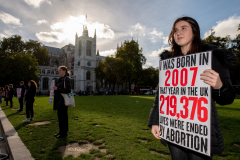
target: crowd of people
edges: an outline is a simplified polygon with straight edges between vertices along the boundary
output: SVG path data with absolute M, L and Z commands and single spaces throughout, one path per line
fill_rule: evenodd
M 22 112 L 23 110 L 24 102 L 26 106 L 26 115 L 27 119 L 23 120 L 23 122 L 29 122 L 34 119 L 33 118 L 34 115 L 33 106 L 35 94 L 36 94 L 37 86 L 36 82 L 32 80 L 31 79 L 28 83 L 27 87 L 26 88 L 23 81 L 21 81 L 15 90 L 13 87 L 13 84 L 5 85 L 5 87 L 1 87 L 0 85 L 0 104 L 2 104 L 4 100 L 6 103 L 5 107 L 6 105 L 7 107 L 9 103 L 7 102 L 10 102 L 10 107 L 8 108 L 13 108 L 13 97 L 14 97 L 18 98 L 19 104 L 19 110 L 16 111 L 18 112 Z M 19 93 L 18 91 L 19 89 Z

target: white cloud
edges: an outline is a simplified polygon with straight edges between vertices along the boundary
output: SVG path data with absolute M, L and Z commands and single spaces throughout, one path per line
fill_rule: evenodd
M 23 0 L 29 5 L 35 6 L 33 7 L 36 8 L 40 7 L 41 3 L 46 2 L 50 5 L 51 5 L 51 1 L 49 0 Z
M 234 16 L 230 17 L 227 19 L 220 21 L 216 22 L 217 24 L 218 25 L 214 26 L 207 32 L 205 32 L 204 37 L 204 38 L 208 37 L 211 33 L 211 29 L 214 29 L 215 33 L 215 36 L 226 37 L 224 36 L 230 35 L 231 38 L 235 38 L 236 35 L 239 34 L 239 31 L 237 31 L 238 26 L 240 23 L 240 16 L 237 17 L 235 14 Z
M 97 34 L 96 32 L 98 38 L 112 38 L 114 37 L 114 33 L 109 26 L 98 22 L 96 22 L 92 24 L 89 24 L 88 28 L 89 28 L 92 32 L 95 28 L 96 30 Z
M 0 19 L 4 22 L 2 23 L 9 24 L 13 24 L 18 26 L 22 26 L 22 22 L 21 24 L 20 19 L 13 16 L 9 14 L 2 11 L 0 13 Z
M 163 44 L 169 45 L 168 44 L 168 35 L 167 37 L 163 37 Z
M 41 33 L 36 33 L 37 38 L 41 41 L 49 43 L 54 42 L 61 43 L 65 38 L 63 34 L 58 32 L 39 32 Z
M 149 38 L 153 43 L 157 41 L 157 39 L 162 37 L 164 35 L 163 32 L 158 32 L 154 27 L 152 32 L 150 32 L 150 36 L 152 37 Z
M 7 38 L 8 36 L 2 33 L 0 33 L 0 38 L 5 38 L 3 37 Z
M 146 27 L 141 25 L 140 23 L 135 24 L 137 25 L 132 26 L 134 30 L 135 32 L 136 30 L 136 33 L 140 35 L 145 36 L 145 29 Z M 131 33 L 132 35 L 132 32 Z
M 40 25 L 44 23 L 48 23 L 47 22 L 44 18 L 43 20 L 39 20 L 37 21 L 37 25 Z
M 152 53 L 149 54 L 149 57 L 158 57 L 160 53 L 161 53 L 165 50 L 169 50 L 170 52 L 170 47 L 162 47 L 162 48 L 152 52 Z
M 114 56 L 116 51 L 116 49 L 109 49 L 111 50 L 101 51 L 98 53 L 102 56 Z
M 45 42 L 49 41 L 47 40 L 50 34 L 51 35 L 52 35 L 53 32 L 59 34 L 54 34 L 54 36 L 62 36 L 58 38 L 56 42 L 61 43 L 58 41 L 62 40 L 62 41 L 66 39 L 74 43 L 76 33 L 77 31 L 78 36 L 81 36 L 82 34 L 83 29 L 83 25 L 86 25 L 86 20 L 85 15 L 82 15 L 78 17 L 71 16 L 64 21 L 62 21 L 54 23 L 50 26 L 51 30 L 51 32 L 41 32 L 45 34 L 42 35 L 46 35 Z M 114 37 L 114 33 L 112 29 L 107 25 L 97 22 L 93 23 L 87 23 L 88 32 L 90 37 L 94 37 L 95 30 L 96 28 L 96 34 L 98 38 L 112 38 Z M 57 38 L 52 39 L 52 38 L 50 35 L 50 41 L 52 41 Z

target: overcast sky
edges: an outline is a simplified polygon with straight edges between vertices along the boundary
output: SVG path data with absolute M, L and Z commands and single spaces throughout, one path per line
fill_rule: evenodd
M 75 44 L 75 34 L 81 37 L 83 24 L 87 24 L 90 36 L 94 36 L 94 30 L 97 29 L 97 48 L 103 56 L 112 54 L 116 51 L 117 43 L 121 44 L 125 40 L 137 39 L 141 48 L 143 48 L 143 53 L 147 60 L 145 67 L 151 66 L 158 67 L 158 54 L 164 49 L 169 47 L 166 41 L 170 32 L 173 23 L 178 17 L 185 16 L 189 16 L 197 20 L 200 26 L 201 32 L 201 38 L 204 38 L 210 34 L 210 30 L 214 29 L 216 36 L 224 36 L 229 35 L 233 37 L 240 32 L 236 30 L 240 22 L 240 0 L 234 0 L 229 1 L 225 0 L 216 0 L 212 1 L 204 0 L 199 1 L 195 0 L 123 0 L 119 1 L 115 0 L 0 0 L 0 39 L 16 34 L 21 36 L 25 40 L 33 39 L 39 41 L 48 46 L 56 47 L 60 48 L 70 43 Z M 86 20 L 87 13 L 87 22 Z

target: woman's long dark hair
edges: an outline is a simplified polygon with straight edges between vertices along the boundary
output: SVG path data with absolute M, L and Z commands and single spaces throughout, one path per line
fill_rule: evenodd
M 201 41 L 200 34 L 200 29 L 198 24 L 197 21 L 190 17 L 181 17 L 176 20 L 175 21 L 172 27 L 172 29 L 169 35 L 168 42 L 170 46 L 171 44 L 172 56 L 173 57 L 175 57 L 179 55 L 182 55 L 181 50 L 181 48 L 174 40 L 175 27 L 176 23 L 180 22 L 181 21 L 185 21 L 189 23 L 192 29 L 193 34 L 194 38 L 192 42 L 191 47 L 188 53 L 187 54 L 195 53 L 198 52 L 202 51 Z
M 35 81 L 33 80 L 28 81 L 31 83 L 30 89 L 29 87 L 28 90 L 32 90 L 37 91 L 37 85 Z
M 70 72 L 68 70 L 66 66 L 60 66 L 59 69 L 63 69 L 61 70 L 66 71 L 65 75 L 70 76 Z

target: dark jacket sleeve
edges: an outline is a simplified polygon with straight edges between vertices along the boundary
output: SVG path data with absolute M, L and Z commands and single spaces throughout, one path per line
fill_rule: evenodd
M 23 98 L 25 93 L 25 89 L 26 91 L 24 84 L 22 87 L 21 98 Z
M 64 89 L 64 84 L 62 87 L 58 87 L 56 91 L 60 93 L 70 93 L 71 91 L 71 87 L 70 78 L 66 77 L 65 78 L 65 87 Z
M 213 100 L 217 102 L 218 104 L 223 105 L 231 104 L 234 100 L 235 96 L 235 92 L 233 88 L 228 69 L 221 64 L 217 58 L 213 56 L 213 70 L 215 70 L 220 76 L 221 82 L 222 80 L 223 86 L 219 89 L 212 89 L 212 96 Z
M 156 87 L 158 88 L 155 94 L 155 101 L 154 99 L 153 107 L 151 109 L 148 122 L 148 127 L 152 128 L 150 127 L 153 125 L 159 125 L 159 115 L 158 108 L 159 110 L 158 104 L 159 106 L 159 99 L 158 101 L 159 95 L 159 86 Z

